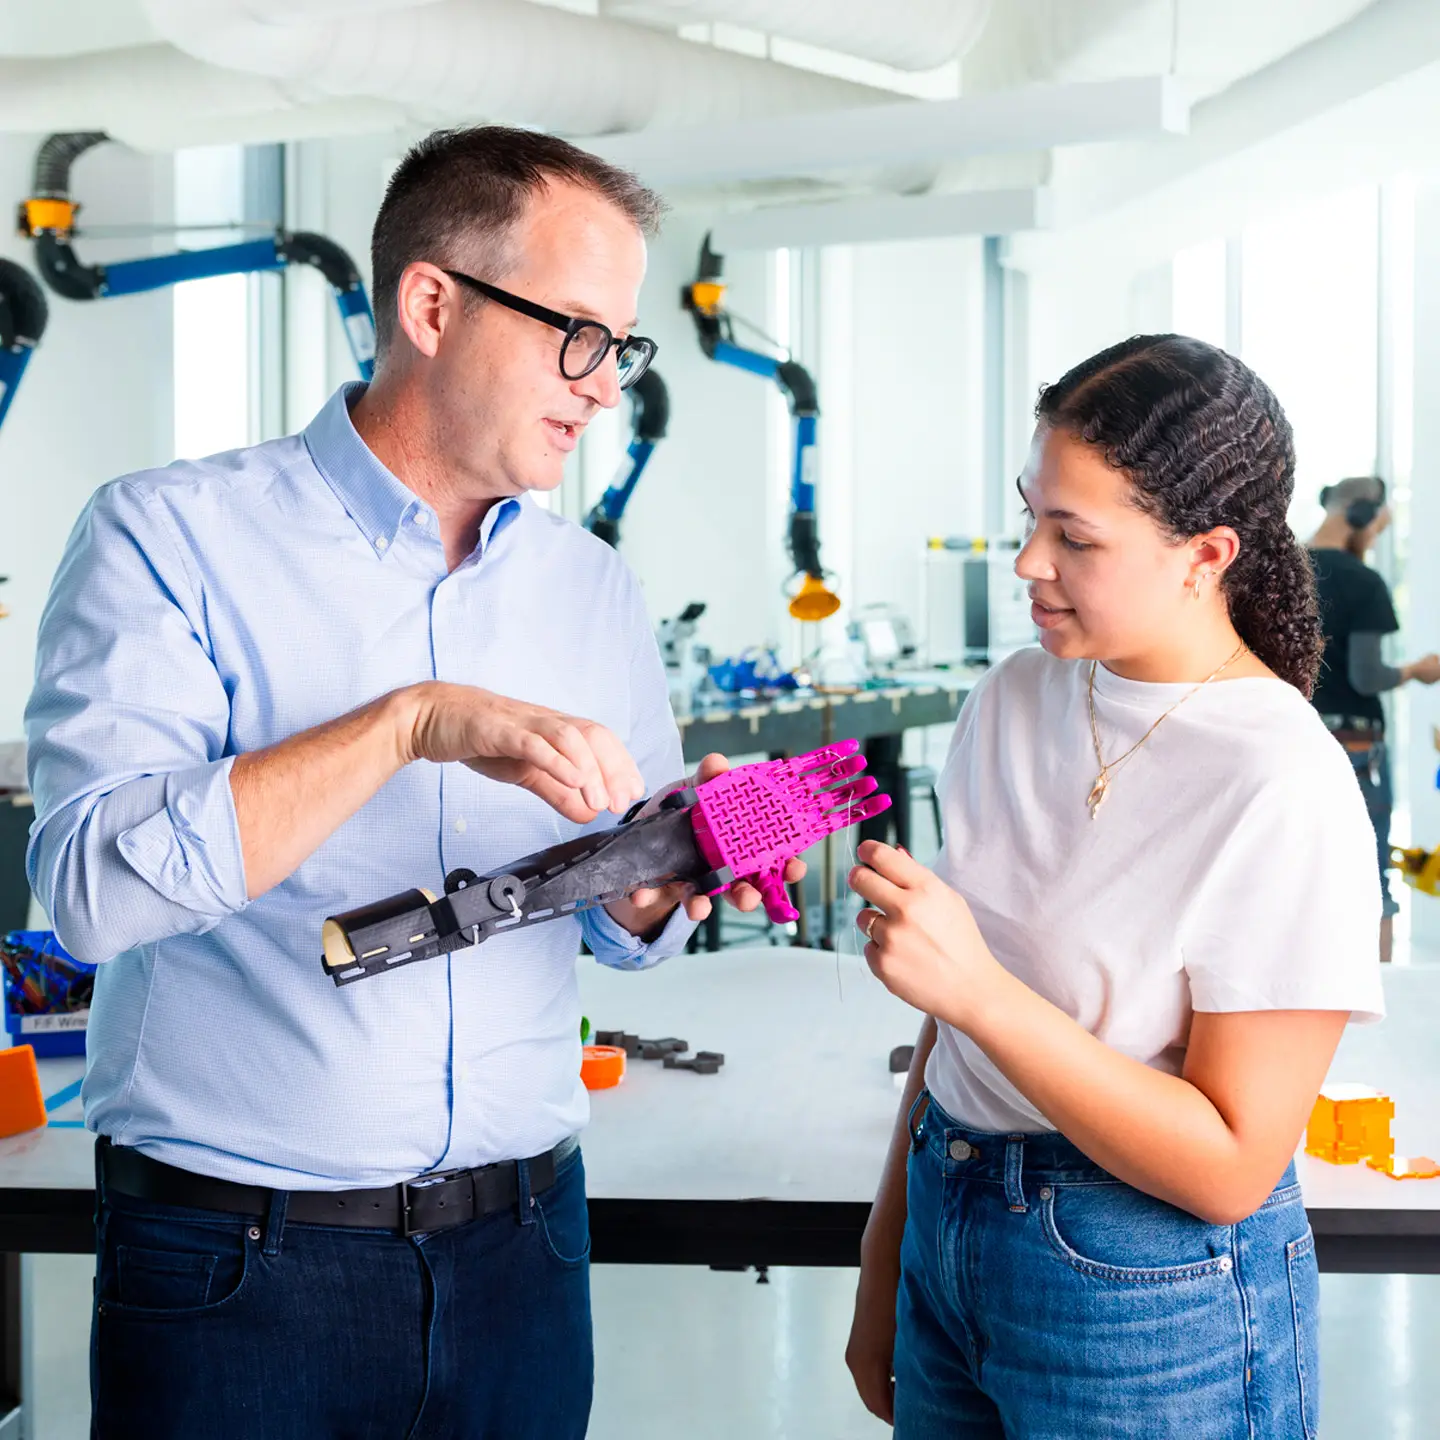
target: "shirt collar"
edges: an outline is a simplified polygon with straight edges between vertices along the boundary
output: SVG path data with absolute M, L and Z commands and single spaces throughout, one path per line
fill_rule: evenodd
M 341 386 L 308 425 L 303 437 L 313 462 L 378 556 L 386 553 L 394 543 L 401 525 L 423 505 L 416 495 L 382 464 L 354 429 L 350 411 L 367 388 L 365 382 L 351 382 Z M 523 507 L 519 499 L 511 498 L 490 507 L 482 523 L 478 547 L 481 551 L 505 528 L 520 517 Z

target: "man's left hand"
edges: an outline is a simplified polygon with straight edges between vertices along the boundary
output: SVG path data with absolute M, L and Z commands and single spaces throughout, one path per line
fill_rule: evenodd
M 713 909 L 711 897 L 697 894 L 690 884 L 678 882 L 657 888 L 636 890 L 628 898 L 608 903 L 605 908 L 616 923 L 633 935 L 651 940 L 663 927 L 678 906 L 683 905 L 691 921 L 704 921 Z M 718 753 L 703 757 L 693 776 L 679 780 L 654 795 L 636 818 L 642 818 L 654 813 L 665 796 L 677 790 L 704 783 L 731 768 L 728 760 Z M 737 910 L 749 913 L 761 905 L 761 894 L 755 886 L 743 881 L 732 886 L 725 894 L 726 901 Z M 789 862 L 785 874 L 786 883 L 797 883 L 806 873 L 806 864 L 797 858 Z

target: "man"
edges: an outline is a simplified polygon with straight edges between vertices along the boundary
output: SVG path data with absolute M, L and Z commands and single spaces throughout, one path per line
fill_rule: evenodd
M 1400 629 L 1387 584 L 1364 560 L 1391 521 L 1384 481 L 1376 477 L 1353 477 L 1321 490 L 1320 500 L 1327 517 L 1309 543 L 1316 576 L 1325 641 L 1324 659 L 1312 702 L 1350 755 L 1375 829 L 1384 906 L 1379 945 L 1382 963 L 1392 959 L 1394 916 L 1398 908 L 1390 888 L 1389 836 L 1393 797 L 1381 695 L 1415 679 L 1428 686 L 1440 681 L 1440 656 L 1431 654 L 1399 668 L 1385 663 L 1382 656 L 1382 638 Z
M 575 1137 L 585 1121 L 574 966 L 581 931 L 601 962 L 637 970 L 678 952 L 709 904 L 674 885 L 337 990 L 319 965 L 322 919 L 464 866 L 481 872 L 604 823 L 681 773 L 662 667 L 635 580 L 610 548 L 527 498 L 555 488 L 587 422 L 643 370 L 654 348 L 631 333 L 658 201 L 629 176 L 545 135 L 489 127 L 433 135 L 407 155 L 389 185 L 372 237 L 379 362 L 373 385 L 344 387 L 300 436 L 116 481 L 96 494 L 73 534 L 43 620 L 28 729 L 36 814 L 29 875 L 65 946 L 100 962 L 83 1099 L 98 1145 L 98 1280 L 91 1363 L 96 1435 L 161 1437 L 420 1436 L 553 1440 L 585 1434 L 592 1370 L 583 1171 Z

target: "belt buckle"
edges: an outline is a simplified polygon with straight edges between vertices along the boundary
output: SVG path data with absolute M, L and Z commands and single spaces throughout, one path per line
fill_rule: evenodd
M 464 1166 L 447 1172 L 433 1172 L 401 1183 L 401 1231 L 403 1236 L 408 1238 L 416 1234 L 428 1233 L 437 1228 L 448 1228 L 448 1226 L 437 1227 L 432 1224 L 428 1226 L 412 1225 L 413 1210 L 412 1192 L 428 1190 L 439 1185 L 452 1182 L 462 1177 L 470 1178 L 471 1215 L 465 1218 L 474 1218 L 474 1194 L 473 1173 Z M 465 1223 L 463 1218 L 452 1223 Z

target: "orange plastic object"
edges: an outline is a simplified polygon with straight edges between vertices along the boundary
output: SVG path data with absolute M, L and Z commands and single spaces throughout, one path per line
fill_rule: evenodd
M 1322 1089 L 1313 1107 L 1306 1135 L 1306 1153 L 1336 1164 L 1353 1164 L 1363 1160 L 1375 1163 L 1375 1169 L 1385 1169 L 1393 1155 L 1393 1142 L 1390 1131 L 1395 1109 L 1391 1098 L 1369 1087 L 1347 1084 L 1331 1084 Z
M 7 1137 L 44 1126 L 46 1122 L 46 1111 L 33 1046 L 26 1044 L 0 1050 L 0 1137 Z
M 1368 1165 L 1393 1179 L 1399 1180 L 1412 1179 L 1427 1179 L 1440 1177 L 1440 1163 L 1427 1156 L 1402 1156 L 1396 1155 L 1383 1162 L 1373 1159 L 1366 1161 Z
M 611 1046 L 585 1046 L 582 1050 L 581 1079 L 586 1088 L 592 1090 L 612 1088 L 622 1081 L 625 1071 L 625 1053 L 623 1049 Z
M 823 581 L 807 574 L 800 589 L 791 600 L 788 607 L 790 615 L 798 620 L 809 622 L 818 622 L 834 614 L 840 607 L 840 599 L 830 591 Z

